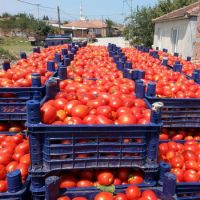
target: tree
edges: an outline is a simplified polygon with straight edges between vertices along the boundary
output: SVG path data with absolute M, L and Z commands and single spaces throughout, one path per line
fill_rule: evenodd
M 108 30 L 108 36 L 111 37 L 112 35 L 112 29 L 115 24 L 112 20 L 108 19 L 105 20 Z
M 45 21 L 49 20 L 49 17 L 44 15 L 43 18 L 43 20 L 47 20 Z
M 152 20 L 165 14 L 182 7 L 198 1 L 199 0 L 159 0 L 157 4 L 153 7 L 140 7 L 142 8 L 137 7 L 135 14 L 133 16 L 129 16 L 125 19 L 126 25 L 124 31 L 124 35 L 126 39 L 130 40 L 131 43 L 136 44 L 142 44 L 146 46 L 150 46 L 153 44 L 154 24 Z

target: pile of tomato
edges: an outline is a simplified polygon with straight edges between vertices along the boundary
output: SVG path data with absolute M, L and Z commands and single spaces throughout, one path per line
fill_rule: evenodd
M 139 184 L 143 183 L 144 179 L 144 174 L 142 170 L 137 169 L 123 168 L 118 168 L 120 169 L 94 170 L 93 170 L 71 171 L 60 176 L 60 183 L 59 187 L 62 189 L 66 188 L 85 187 L 90 187 L 97 186 L 95 187 L 102 186 L 108 186 L 113 185 L 115 186 L 129 184 Z
M 115 78 L 122 77 L 122 73 L 121 72 L 117 70 L 116 65 L 113 60 L 113 58 L 109 57 L 107 47 L 101 46 L 88 46 L 78 50 L 78 51 L 70 65 L 67 69 L 67 73 L 68 77 L 75 78 L 95 78 L 100 79 L 104 77 L 105 75 L 110 76 Z
M 190 76 L 192 76 L 193 73 L 195 69 L 200 69 L 200 64 L 196 64 L 191 62 L 191 61 L 184 60 L 183 58 L 174 56 L 172 54 L 163 52 L 162 51 L 158 51 L 158 54 L 161 61 L 164 58 L 162 57 L 167 57 L 168 59 L 168 64 L 173 67 L 176 61 L 179 61 L 182 65 L 182 72 Z
M 200 131 L 199 129 L 189 128 L 181 128 L 177 129 L 171 128 L 163 128 L 160 134 L 160 135 L 159 139 L 162 140 L 200 140 Z
M 162 161 L 169 163 L 171 166 L 171 171 L 175 174 L 177 178 L 177 182 L 200 182 L 200 142 L 199 142 L 192 140 L 188 140 L 190 141 L 185 141 L 185 143 L 184 144 L 171 141 L 167 143 L 163 143 L 159 145 L 159 160 Z
M 61 53 L 62 48 L 67 48 L 67 45 L 61 45 L 59 46 L 45 48 L 41 50 L 41 53 L 33 53 L 26 59 L 20 59 L 17 63 L 12 65 L 11 68 L 6 71 L 2 69 L 0 71 L 0 79 L 1 79 L 0 83 L 0 87 L 29 87 L 32 85 L 31 74 L 34 73 L 39 73 L 41 76 L 41 82 L 43 86 L 45 83 L 49 78 L 52 74 L 54 72 L 47 71 L 47 61 L 52 60 L 54 60 L 54 54 L 57 53 Z
M 8 123 L 4 122 L 0 124 L 0 132 L 1 130 L 0 139 L 0 192 L 6 192 L 7 190 L 7 182 L 6 177 L 7 173 L 11 172 L 15 170 L 19 169 L 21 173 L 22 182 L 24 183 L 26 180 L 28 173 L 28 169 L 30 165 L 29 143 L 28 139 L 20 133 L 24 128 L 24 127 L 23 123 L 16 122 L 12 122 Z M 12 134 L 6 134 L 8 135 L 3 134 L 3 132 L 9 132 Z M 11 133 L 13 132 L 20 132 L 16 134 L 15 134 Z
M 125 193 L 119 193 L 115 195 L 111 194 L 113 193 L 105 192 L 101 192 L 97 194 L 94 198 L 94 200 L 159 200 L 159 199 L 156 194 L 153 190 L 148 190 L 142 191 L 136 186 L 129 186 L 125 191 Z M 56 200 L 88 200 L 88 198 L 84 197 L 78 197 L 72 198 L 72 199 L 66 196 L 64 197 L 60 197 Z
M 42 120 L 43 123 L 52 124 L 146 124 L 150 123 L 151 110 L 147 108 L 146 102 L 142 99 L 138 99 L 135 97 L 134 90 L 135 86 L 133 81 L 128 79 L 117 78 L 112 80 L 111 77 L 108 76 L 102 79 L 95 81 L 88 80 L 84 80 L 81 82 L 73 80 L 67 80 L 60 82 L 60 86 L 61 90 L 57 95 L 55 99 L 47 101 L 41 108 Z
M 178 72 L 175 72 L 171 70 L 166 67 L 161 65 L 161 61 L 152 57 L 147 53 L 141 52 L 136 49 L 132 48 L 124 48 L 123 51 L 129 61 L 133 63 L 133 69 L 140 69 L 145 71 L 145 74 L 144 83 L 153 82 L 151 81 L 156 82 L 156 96 L 167 98 L 165 97 L 172 98 L 200 98 L 200 85 L 196 84 L 193 80 L 188 80 L 185 75 L 182 74 Z

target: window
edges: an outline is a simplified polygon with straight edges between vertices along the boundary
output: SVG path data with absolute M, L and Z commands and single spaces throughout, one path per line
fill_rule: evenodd
M 172 27 L 171 36 L 172 46 L 172 50 L 173 54 L 175 52 L 177 52 L 178 37 L 178 30 L 173 28 Z

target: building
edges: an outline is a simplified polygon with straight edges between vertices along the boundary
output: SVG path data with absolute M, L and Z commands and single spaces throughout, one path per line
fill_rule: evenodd
M 73 37 L 87 37 L 89 33 L 90 34 L 93 34 L 97 36 L 98 37 L 106 37 L 108 33 L 108 31 L 106 23 L 101 20 L 91 20 L 81 19 L 83 20 L 75 21 L 71 22 L 67 24 L 64 24 L 63 27 L 65 30 L 65 32 L 72 33 Z
M 171 53 L 177 52 L 181 54 L 185 58 L 190 55 L 194 60 L 200 60 L 200 0 L 198 2 L 174 11 L 153 20 L 155 24 L 154 38 L 154 42 L 153 47 L 159 47 L 159 49 L 167 48 Z

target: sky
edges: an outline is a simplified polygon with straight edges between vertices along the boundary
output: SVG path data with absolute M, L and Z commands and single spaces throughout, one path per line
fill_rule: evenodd
M 38 7 L 35 5 L 30 5 L 20 2 L 16 0 L 0 0 L 0 14 L 7 12 L 11 14 L 16 14 L 20 12 L 23 13 L 29 13 L 33 14 L 37 18 L 42 18 L 45 14 L 51 19 L 57 19 L 57 11 L 56 9 L 58 5 L 60 8 L 61 21 L 65 20 L 69 20 L 71 21 L 79 19 L 80 15 L 80 10 L 81 0 L 21 0 L 34 4 L 39 4 L 45 7 L 51 7 L 49 8 L 44 8 L 40 7 L 38 12 Z M 82 0 L 83 10 L 83 15 L 90 19 L 111 19 L 117 22 L 122 23 L 124 18 L 130 11 L 130 0 Z M 133 0 L 133 11 L 137 6 L 145 6 L 149 5 L 151 6 L 155 4 L 158 0 Z

